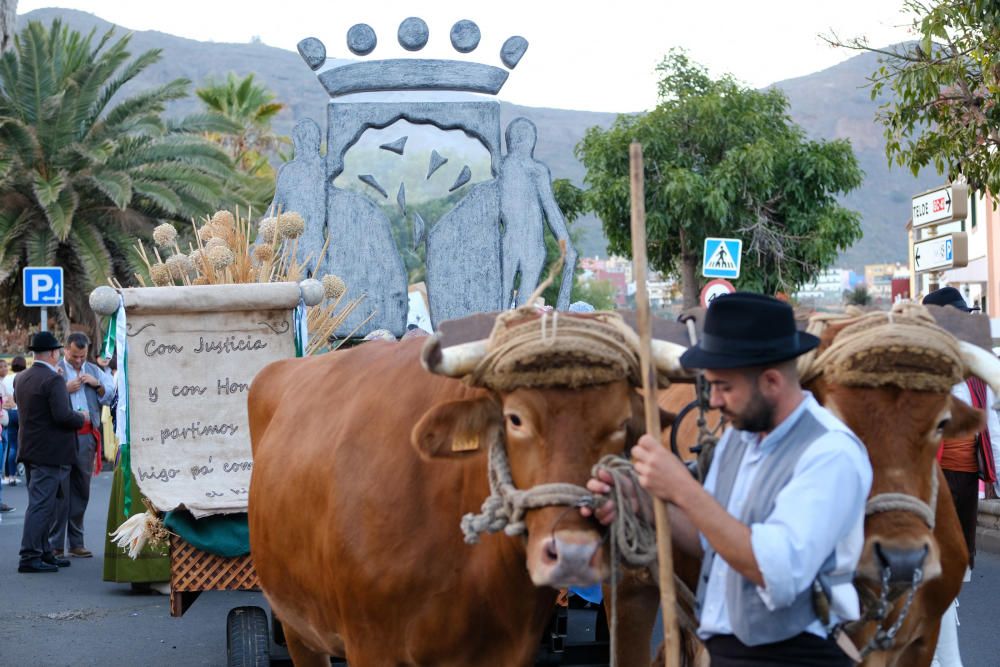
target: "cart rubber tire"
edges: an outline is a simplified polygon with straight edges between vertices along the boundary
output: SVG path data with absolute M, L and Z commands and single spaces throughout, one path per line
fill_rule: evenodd
M 230 610 L 227 619 L 227 667 L 270 667 L 270 641 L 267 615 L 264 609 L 256 606 L 242 606 Z

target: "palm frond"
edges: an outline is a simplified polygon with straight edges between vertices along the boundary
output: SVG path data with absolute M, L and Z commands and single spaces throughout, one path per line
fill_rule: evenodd
M 109 169 L 102 169 L 87 177 L 91 184 L 104 194 L 120 209 L 126 208 L 132 199 L 133 193 L 132 180 L 128 174 L 123 172 Z
M 85 269 L 87 276 L 88 288 L 98 284 L 103 284 L 112 273 L 112 260 L 99 231 L 89 224 L 78 224 L 74 230 L 70 246 Z

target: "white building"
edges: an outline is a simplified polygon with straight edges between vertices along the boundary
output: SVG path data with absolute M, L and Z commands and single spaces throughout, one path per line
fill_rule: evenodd
M 843 291 L 849 288 L 849 277 L 850 273 L 847 269 L 831 268 L 825 270 L 818 275 L 813 283 L 803 285 L 795 294 L 795 298 L 800 301 L 808 300 L 839 303 L 843 300 Z

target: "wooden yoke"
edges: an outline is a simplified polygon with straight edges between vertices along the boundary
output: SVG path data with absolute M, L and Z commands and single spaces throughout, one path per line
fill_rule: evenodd
M 640 340 L 640 359 L 643 387 L 646 433 L 659 441 L 661 432 L 656 389 L 656 379 L 652 356 L 650 307 L 646 282 L 647 262 L 643 159 L 641 143 L 631 142 L 630 149 L 631 230 L 633 258 L 633 273 L 636 283 L 636 300 L 637 330 Z M 671 535 L 666 503 L 658 498 L 654 498 L 655 525 L 656 529 L 660 594 L 663 623 L 663 640 L 666 667 L 679 667 L 679 637 L 676 613 L 676 596 L 674 586 Z

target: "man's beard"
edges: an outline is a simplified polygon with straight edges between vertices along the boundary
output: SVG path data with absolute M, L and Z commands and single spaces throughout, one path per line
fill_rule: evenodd
M 726 415 L 736 429 L 755 433 L 770 432 L 774 427 L 774 420 L 775 406 L 768 402 L 764 395 L 756 390 L 744 411 L 738 415 L 726 411 Z

